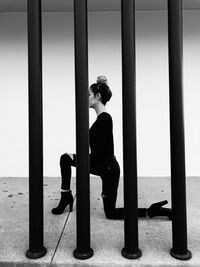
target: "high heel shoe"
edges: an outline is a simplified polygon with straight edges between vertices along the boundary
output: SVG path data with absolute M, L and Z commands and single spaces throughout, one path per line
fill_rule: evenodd
M 69 205 L 69 211 L 72 212 L 73 210 L 73 197 L 71 191 L 72 190 L 65 192 L 61 192 L 61 198 L 59 203 L 57 207 L 52 209 L 52 214 L 62 214 L 66 207 Z
M 147 209 L 147 215 L 151 218 L 157 216 L 164 216 L 168 217 L 169 220 L 172 220 L 172 210 L 169 208 L 163 208 L 162 206 L 166 205 L 168 202 L 169 201 L 165 200 L 160 202 L 154 203 Z

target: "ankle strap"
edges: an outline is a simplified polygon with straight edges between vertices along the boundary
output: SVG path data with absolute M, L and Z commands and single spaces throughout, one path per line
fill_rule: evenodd
M 61 189 L 61 192 L 67 192 L 65 193 L 70 192 L 72 191 L 70 190 L 65 190 Z

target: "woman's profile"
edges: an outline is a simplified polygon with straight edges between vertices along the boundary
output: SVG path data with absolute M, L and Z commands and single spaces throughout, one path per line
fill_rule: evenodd
M 124 219 L 124 208 L 115 208 L 120 174 L 120 168 L 117 160 L 114 154 L 113 131 L 113 124 L 111 115 L 106 110 L 106 103 L 112 98 L 112 93 L 109 87 L 105 76 L 102 75 L 97 78 L 97 82 L 91 85 L 88 92 L 89 102 L 89 107 L 95 110 L 97 118 L 89 130 L 90 150 L 90 173 L 101 177 L 102 183 L 102 193 L 103 205 L 106 218 L 111 219 Z M 52 214 L 62 214 L 68 205 L 71 213 L 73 209 L 73 198 L 70 186 L 71 178 L 71 166 L 76 167 L 76 155 L 74 154 L 65 153 L 60 157 L 61 179 L 61 196 L 60 201 L 57 207 L 52 209 Z M 138 217 L 145 217 L 147 216 L 151 218 L 157 216 L 165 216 L 172 220 L 172 214 L 171 209 L 161 207 L 167 203 L 167 199 L 158 203 L 154 203 L 148 208 L 138 208 Z

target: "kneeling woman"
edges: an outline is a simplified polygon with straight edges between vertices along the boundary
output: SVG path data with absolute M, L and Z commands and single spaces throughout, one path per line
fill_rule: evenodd
M 90 156 L 90 173 L 101 177 L 102 181 L 102 194 L 104 210 L 105 214 L 108 219 L 124 219 L 124 208 L 117 208 L 115 207 L 120 174 L 120 168 L 115 156 L 114 155 L 113 132 L 113 125 L 111 116 L 106 111 L 106 103 L 110 100 L 112 93 L 107 83 L 107 80 L 105 76 L 99 76 L 97 79 L 97 83 L 92 84 L 89 89 L 89 107 L 94 109 L 97 115 L 97 119 L 91 127 L 89 131 L 91 155 Z M 57 207 L 51 210 L 53 214 L 62 214 L 65 208 L 69 205 L 72 212 L 73 207 L 73 197 L 70 189 L 71 175 L 71 166 L 76 167 L 76 155 L 67 153 L 62 155 L 60 159 L 61 175 L 61 198 Z M 149 216 L 150 218 L 156 216 L 167 216 L 170 220 L 172 217 L 171 209 L 161 207 L 168 202 L 165 200 L 151 205 L 148 209 L 144 208 L 138 208 L 138 217 L 144 217 Z

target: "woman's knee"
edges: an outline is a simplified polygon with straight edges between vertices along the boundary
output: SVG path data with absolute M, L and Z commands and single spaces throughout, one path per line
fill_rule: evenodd
M 60 165 L 72 164 L 71 163 L 72 159 L 69 154 L 65 153 L 66 154 L 61 155 L 60 160 Z

